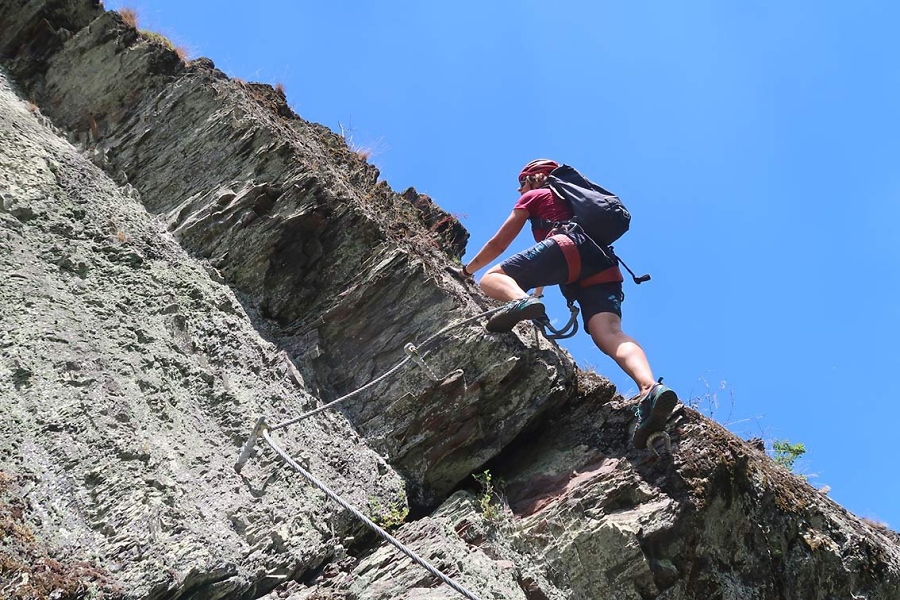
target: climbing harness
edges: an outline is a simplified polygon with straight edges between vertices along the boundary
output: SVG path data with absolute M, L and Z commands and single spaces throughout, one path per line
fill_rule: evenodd
M 567 221 L 555 222 L 543 221 L 552 233 L 547 239 L 552 241 L 561 249 L 567 265 L 568 271 L 567 285 L 576 284 L 582 288 L 588 287 L 599 284 L 622 282 L 624 279 L 619 268 L 619 264 L 626 269 L 631 276 L 634 283 L 638 285 L 651 279 L 649 274 L 637 276 L 620 257 L 616 254 L 612 245 L 600 245 L 589 236 L 579 224 Z M 566 233 L 578 233 L 583 235 L 592 246 L 604 256 L 611 266 L 599 272 L 582 278 L 582 265 L 581 254 L 576 243 Z
M 296 423 L 326 410 L 363 391 L 372 387 L 398 371 L 411 361 L 418 365 L 433 382 L 441 381 L 462 370 L 454 371 L 441 378 L 425 362 L 422 350 L 449 331 L 507 308 L 509 304 L 505 304 L 452 324 L 442 329 L 417 346 L 409 342 L 404 348 L 406 357 L 382 375 L 355 390 L 320 407 L 277 425 L 269 426 L 264 416 L 258 418 L 250 435 L 242 448 L 233 469 L 239 474 L 252 453 L 257 441 L 261 438 L 289 465 L 297 471 L 308 481 L 323 492 L 331 499 L 350 512 L 382 538 L 463 596 L 471 600 L 481 599 L 442 573 L 396 539 L 331 490 L 298 464 L 275 442 L 270 433 Z
M 546 239 L 553 241 L 562 252 L 566 262 L 568 273 L 566 285 L 576 284 L 582 288 L 602 283 L 622 282 L 623 278 L 615 260 L 615 255 L 598 246 L 584 234 L 587 239 L 601 252 L 612 266 L 586 278 L 582 278 L 582 266 L 581 253 L 576 243 L 565 233 L 576 232 L 583 233 L 578 225 L 573 223 L 557 224 L 553 231 L 559 231 Z

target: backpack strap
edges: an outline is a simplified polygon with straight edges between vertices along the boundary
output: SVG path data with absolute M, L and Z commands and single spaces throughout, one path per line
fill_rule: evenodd
M 625 268 L 633 278 L 634 283 L 638 285 L 651 279 L 651 277 L 648 273 L 641 276 L 635 276 L 634 272 L 630 269 L 624 261 L 616 255 L 615 255 L 613 246 L 609 246 L 610 251 L 616 260 L 617 263 L 625 267 Z

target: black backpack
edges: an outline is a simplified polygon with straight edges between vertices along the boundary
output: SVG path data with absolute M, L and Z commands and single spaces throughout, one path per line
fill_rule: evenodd
M 573 211 L 571 222 L 577 223 L 588 237 L 608 255 L 627 270 L 636 284 L 651 280 L 649 275 L 636 276 L 632 271 L 614 252 L 611 245 L 629 230 L 631 216 L 618 197 L 602 187 L 592 182 L 569 165 L 561 165 L 549 173 L 547 184 L 556 195 L 570 203 Z M 532 226 L 537 229 L 552 229 L 559 224 L 546 221 L 533 219 Z
M 561 165 L 548 175 L 548 185 L 555 194 L 571 204 L 574 215 L 572 220 L 581 226 L 585 233 L 601 246 L 609 246 L 627 232 L 630 224 L 631 216 L 618 197 L 604 188 L 592 182 L 569 165 Z

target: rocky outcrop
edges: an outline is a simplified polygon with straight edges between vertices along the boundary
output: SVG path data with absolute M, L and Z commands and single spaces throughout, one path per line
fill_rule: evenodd
M 613 395 L 607 383 L 582 372 L 580 386 L 583 394 L 534 433 L 526 434 L 489 465 L 494 476 L 502 476 L 505 508 L 488 521 L 482 513 L 482 491 L 452 497 L 433 516 L 400 529 L 422 554 L 450 565 L 469 564 L 467 576 L 483 573 L 485 557 L 495 570 L 490 580 L 507 586 L 504 598 L 727 599 L 767 599 L 898 598 L 897 569 L 900 559 L 897 534 L 856 518 L 758 450 L 686 407 L 680 408 L 672 426 L 673 456 L 665 460 L 627 449 L 633 405 Z M 402 598 L 400 590 L 422 586 L 421 571 L 407 561 L 404 570 L 375 553 L 356 564 L 282 598 Z M 441 528 L 439 533 L 420 539 L 422 527 Z M 408 597 L 451 598 L 450 594 L 432 596 L 410 592 Z M 445 532 L 456 531 L 458 539 L 449 539 Z
M 589 395 L 527 443 L 527 449 L 502 467 L 508 478 L 507 493 L 522 536 L 541 549 L 541 563 L 556 583 L 580 598 L 724 598 L 759 599 L 898 598 L 897 567 L 900 554 L 895 533 L 876 528 L 853 516 L 755 448 L 738 439 L 718 425 L 683 406 L 674 417 L 672 440 L 676 448 L 671 460 L 654 460 L 652 456 L 627 450 L 628 427 L 632 420 L 632 405 L 615 398 L 598 406 Z M 609 394 L 601 384 L 593 394 Z
M 33 509 L 38 536 L 54 547 L 100 566 L 134 597 L 158 598 L 203 593 L 262 591 L 327 559 L 339 537 L 353 534 L 359 526 L 337 512 L 314 490 L 290 478 L 271 485 L 280 476 L 270 457 L 261 456 L 240 478 L 231 468 L 247 428 L 248 414 L 285 415 L 317 401 L 290 378 L 290 358 L 255 330 L 232 289 L 212 279 L 145 210 L 13 97 L 4 78 L 0 83 L 0 156 L 3 162 L 0 177 L 0 312 L 2 316 L 0 385 L 3 470 L 17 477 L 17 493 Z M 373 498 L 385 505 L 404 500 L 404 483 L 339 415 L 331 413 L 291 429 L 290 446 L 305 451 L 311 464 L 353 502 L 365 507 Z
M 55 565 L 100 595 L 139 598 L 450 598 L 458 595 L 373 535 L 288 468 L 262 444 L 239 475 L 231 467 L 258 414 L 278 423 L 356 390 L 405 360 L 408 343 L 418 347 L 432 373 L 411 365 L 331 409 L 276 432 L 280 444 L 344 498 L 385 525 L 409 517 L 396 537 L 483 598 L 900 598 L 900 552 L 895 534 L 859 520 L 758 451 L 685 407 L 676 416 L 673 457 L 657 461 L 628 447 L 631 407 L 605 379 L 579 372 L 566 354 L 524 324 L 512 335 L 488 335 L 474 316 L 494 305 L 446 270 L 463 251 L 467 235 L 457 220 L 413 189 L 397 194 L 336 134 L 296 116 L 277 89 L 228 79 L 206 58 L 186 64 L 169 48 L 88 1 L 0 2 L 0 54 L 7 74 L 0 82 L 0 427 L 0 468 L 6 503 L 0 523 L 18 542 L 0 549 L 0 590 L 24 598 L 45 573 L 37 563 Z M 501 505 L 470 476 L 486 469 L 503 481 Z
M 377 170 L 348 149 L 339 137 L 292 114 L 277 93 L 228 79 L 207 60 L 184 66 L 174 52 L 139 34 L 111 12 L 102 14 L 72 37 L 48 62 L 30 90 L 54 120 L 90 146 L 93 158 L 122 184 L 130 181 L 149 213 L 157 215 L 185 248 L 204 258 L 247 299 L 254 312 L 278 324 L 279 345 L 299 361 L 304 376 L 322 398 L 338 397 L 360 386 L 404 356 L 404 344 L 427 338 L 451 319 L 471 314 L 479 305 L 442 269 L 448 259 L 427 198 L 418 203 L 394 193 L 377 180 Z M 460 368 L 471 375 L 439 387 L 434 401 L 428 401 L 429 392 L 404 393 L 398 398 L 379 387 L 342 409 L 365 436 L 416 484 L 414 494 L 419 503 L 430 504 L 498 450 L 537 415 L 564 398 L 563 383 L 573 368 L 550 344 L 517 343 L 512 355 L 499 361 L 497 347 L 510 342 L 489 338 L 474 324 L 443 343 L 467 343 L 469 350 L 448 356 L 432 351 L 435 369 L 444 373 Z M 413 373 L 413 381 L 390 382 L 394 390 L 417 390 L 421 376 Z M 448 396 L 460 404 L 451 420 L 445 416 Z M 534 359 L 547 364 L 543 370 L 530 366 Z M 450 246 L 449 255 L 459 254 L 459 248 Z M 527 393 L 510 394 L 510 386 Z

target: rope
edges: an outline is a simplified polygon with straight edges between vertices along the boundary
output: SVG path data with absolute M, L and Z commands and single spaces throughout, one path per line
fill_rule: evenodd
M 398 371 L 411 360 L 418 362 L 421 358 L 417 351 L 433 342 L 448 331 L 502 310 L 507 307 L 508 303 L 498 307 L 494 308 L 448 326 L 434 334 L 417 347 L 413 347 L 412 351 L 406 349 L 407 356 L 389 370 L 377 378 L 357 389 L 322 406 L 302 414 L 285 422 L 270 427 L 270 431 L 276 431 L 298 422 L 328 409 L 373 386 Z M 425 371 L 432 379 L 436 379 L 426 366 Z
M 417 347 L 410 343 L 404 347 L 407 356 L 394 366 L 380 376 L 357 389 L 322 406 L 307 412 L 297 417 L 271 427 L 266 426 L 264 417 L 259 418 L 250 437 L 245 444 L 234 468 L 239 473 L 252 451 L 258 436 L 261 435 L 273 450 L 289 465 L 298 472 L 308 481 L 349 512 L 405 555 L 469 600 L 480 600 L 480 598 L 449 578 L 364 515 L 357 509 L 344 500 L 298 464 L 283 450 L 282 450 L 268 433 L 283 428 L 326 410 L 351 397 L 377 384 L 398 371 L 411 361 L 420 365 L 431 380 L 438 381 L 439 379 L 424 361 L 419 349 L 429 345 L 449 331 L 505 309 L 510 305 L 507 303 L 445 327 L 427 339 Z
M 501 311 L 508 307 L 510 303 L 506 303 L 500 306 L 483 312 L 464 320 L 450 325 L 439 331 L 427 339 L 417 347 L 421 348 L 428 345 L 445 333 L 453 329 L 477 320 L 481 318 Z
M 411 360 L 411 357 L 407 356 L 391 369 L 372 381 L 357 389 L 320 407 L 307 412 L 295 418 L 269 428 L 273 431 L 281 429 L 314 415 L 320 413 L 378 383 L 389 376 L 393 374 Z
M 470 600 L 480 600 L 480 598 L 445 575 L 417 554 L 376 524 L 322 483 L 318 479 L 295 462 L 285 451 L 280 448 L 270 436 L 267 430 L 263 428 L 262 433 L 264 439 L 281 458 L 312 484 L 374 531 L 382 538 L 391 544 L 416 563 L 424 568 L 459 593 Z

